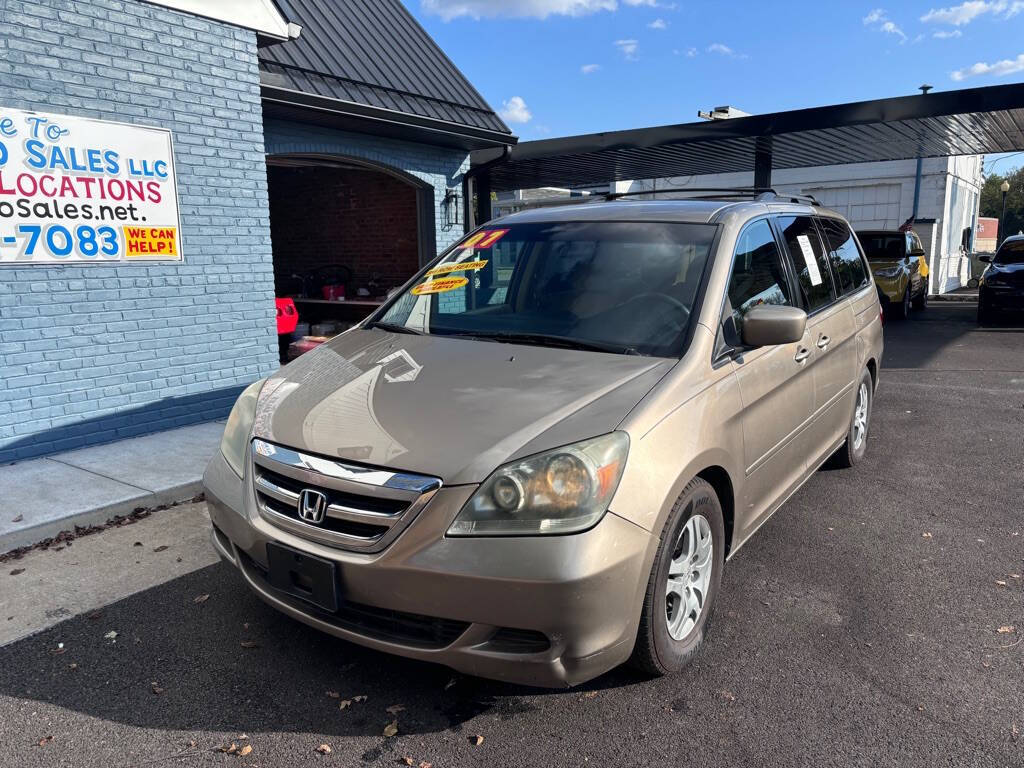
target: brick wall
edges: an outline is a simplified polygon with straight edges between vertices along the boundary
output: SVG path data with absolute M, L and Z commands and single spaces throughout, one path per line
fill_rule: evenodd
M 416 190 L 407 183 L 381 172 L 323 167 L 291 167 L 269 166 L 268 173 L 271 232 L 273 246 L 275 279 L 279 292 L 293 273 L 302 275 L 318 267 L 344 265 L 353 271 L 348 288 L 352 296 L 355 288 L 377 274 L 382 285 L 388 287 L 404 283 L 418 268 Z
M 240 387 L 277 367 L 270 240 L 255 38 L 252 32 L 130 0 L 4 0 L 0 31 L 0 106 L 167 127 L 173 135 L 185 263 L 172 266 L 41 266 L 0 268 L 0 463 L 225 415 Z
M 456 242 L 463 234 L 463 224 L 447 225 L 443 200 L 448 189 L 458 190 L 461 209 L 461 187 L 463 174 L 469 169 L 469 154 L 462 150 L 427 145 L 272 119 L 265 122 L 264 129 L 267 155 L 296 154 L 319 154 L 353 158 L 400 171 L 427 185 L 433 190 L 436 238 L 436 249 L 438 253 Z

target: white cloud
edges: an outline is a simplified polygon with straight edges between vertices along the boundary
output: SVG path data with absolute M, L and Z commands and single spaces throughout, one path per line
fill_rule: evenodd
M 600 64 L 586 64 L 581 66 L 581 74 L 588 75 L 598 71 L 600 68 Z
M 647 26 L 652 29 L 659 30 L 664 30 L 668 28 L 668 22 L 660 18 L 658 18 L 648 24 Z
M 886 16 L 886 10 L 879 8 L 877 8 L 870 11 L 862 20 L 864 25 L 872 25 L 878 22 L 885 20 Z
M 630 6 L 637 6 L 658 7 L 659 5 L 658 0 L 624 0 L 625 3 Z
M 1024 52 L 1013 59 L 1006 59 L 992 63 L 979 62 L 969 67 L 951 72 L 951 79 L 958 82 L 971 77 L 986 75 L 1003 76 L 1024 71 Z
M 880 30 L 884 33 L 897 36 L 901 39 L 901 43 L 907 41 L 907 36 L 898 25 L 891 21 L 886 21 L 881 25 Z
M 937 39 L 947 39 L 958 38 L 962 36 L 962 32 L 958 29 L 952 30 L 939 30 L 933 33 L 933 37 Z
M 518 96 L 514 96 L 503 102 L 502 108 L 499 112 L 500 117 L 507 123 L 517 123 L 524 124 L 529 122 L 533 117 L 523 98 Z
M 986 14 L 998 15 L 1005 19 L 1010 18 L 1024 11 L 1024 0 L 969 0 L 958 5 L 945 8 L 931 9 L 919 19 L 925 23 L 937 23 L 955 26 L 962 26 L 970 23 L 975 19 Z
M 728 56 L 734 56 L 734 51 L 729 46 L 719 43 L 714 43 L 708 46 L 707 51 L 710 53 L 716 53 Z
M 539 18 L 544 19 L 551 15 L 582 16 L 602 11 L 616 11 L 618 6 L 617 0 L 421 0 L 422 9 L 427 13 L 438 15 L 446 21 L 465 16 L 475 19 L 487 17 Z
M 698 52 L 697 47 L 689 47 L 686 52 L 686 56 L 689 58 L 693 58 L 697 56 Z
M 627 60 L 636 60 L 636 54 L 638 47 L 638 41 L 634 39 L 621 39 L 615 41 L 614 44 L 620 51 Z

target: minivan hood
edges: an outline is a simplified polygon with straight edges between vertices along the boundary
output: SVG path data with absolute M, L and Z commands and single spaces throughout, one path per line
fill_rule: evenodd
M 449 484 L 480 482 L 498 466 L 511 459 L 611 431 L 674 364 L 675 360 L 510 344 L 430 335 L 418 336 L 356 328 L 304 355 L 269 378 L 260 395 L 253 435 L 293 448 L 360 463 L 437 476 Z

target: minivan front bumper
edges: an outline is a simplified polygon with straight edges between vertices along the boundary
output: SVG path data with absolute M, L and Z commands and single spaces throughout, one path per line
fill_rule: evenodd
M 473 538 L 447 537 L 445 531 L 477 486 L 442 487 L 405 530 L 384 551 L 373 553 L 342 551 L 275 526 L 258 514 L 249 481 L 238 478 L 219 452 L 208 467 L 203 480 L 213 527 L 213 543 L 222 558 L 238 568 L 250 588 L 269 605 L 292 617 L 332 635 L 385 652 L 440 663 L 464 673 L 530 685 L 561 687 L 586 681 L 624 662 L 631 653 L 655 545 L 650 533 L 610 512 L 591 530 L 575 535 Z M 338 613 L 329 613 L 273 587 L 267 579 L 267 544 L 273 542 L 335 563 L 342 601 Z

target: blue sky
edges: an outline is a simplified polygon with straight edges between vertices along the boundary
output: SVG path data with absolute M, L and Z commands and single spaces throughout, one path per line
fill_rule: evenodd
M 696 111 L 726 104 L 758 113 L 915 93 L 924 82 L 942 90 L 1024 81 L 1024 0 L 973 0 L 951 6 L 909 1 L 879 5 L 844 2 L 702 2 L 679 0 L 403 0 L 425 28 L 523 140 L 697 120 Z M 1023 164 L 1024 154 L 995 163 L 998 172 Z

